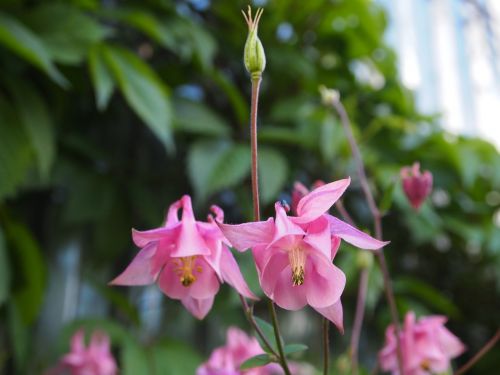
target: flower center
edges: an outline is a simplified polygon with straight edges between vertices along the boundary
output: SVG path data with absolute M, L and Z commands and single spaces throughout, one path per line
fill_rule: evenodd
M 304 283 L 306 255 L 304 250 L 299 247 L 293 247 L 288 253 L 290 263 L 292 271 L 292 282 L 294 286 L 299 286 Z
M 175 265 L 174 271 L 179 277 L 180 282 L 184 287 L 188 287 L 193 284 L 196 280 L 196 276 L 195 276 L 193 271 L 197 271 L 198 273 L 202 273 L 202 266 L 195 266 L 196 256 L 192 256 L 188 257 L 181 257 L 172 261 Z

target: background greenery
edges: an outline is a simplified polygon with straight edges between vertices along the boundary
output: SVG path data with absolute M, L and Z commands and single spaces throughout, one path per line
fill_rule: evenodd
M 197 215 L 203 219 L 210 204 L 221 204 L 229 222 L 239 222 L 250 218 L 248 119 L 249 82 L 241 60 L 247 30 L 239 11 L 248 4 L 240 1 L 179 0 L 117 1 L 79 0 L 65 1 L 3 0 L 0 11 L 0 373 L 38 374 L 67 349 L 67 338 L 78 326 L 97 327 L 110 332 L 123 374 L 189 374 L 224 338 L 224 329 L 232 323 L 248 329 L 234 292 L 223 289 L 206 321 L 197 322 L 176 303 L 163 298 L 155 311 L 161 322 L 152 326 L 144 288 L 109 288 L 105 284 L 123 269 L 137 251 L 130 241 L 130 228 L 158 227 L 169 204 L 185 193 L 194 195 Z M 467 344 L 469 352 L 456 362 L 461 364 L 497 329 L 500 304 L 500 154 L 485 141 L 446 134 L 436 125 L 437 117 L 422 116 L 415 108 L 413 97 L 398 81 L 395 55 L 382 38 L 387 21 L 384 11 L 372 1 L 277 0 L 266 2 L 260 33 L 267 55 L 260 107 L 261 176 L 264 213 L 271 215 L 273 201 L 288 198 L 294 180 L 309 184 L 320 178 L 328 181 L 349 175 L 354 179 L 343 201 L 360 227 L 371 229 L 371 218 L 361 193 L 345 136 L 334 114 L 321 105 L 317 87 L 321 84 L 339 89 L 355 128 L 373 189 L 384 207 L 384 238 L 391 241 L 387 251 L 401 315 L 410 308 L 421 314 L 440 313 L 450 317 L 449 327 Z M 375 266 L 371 270 L 367 317 L 361 343 L 361 359 L 368 369 L 372 366 L 390 316 L 381 292 L 381 277 Z M 398 183 L 399 168 L 417 160 L 434 175 L 435 192 L 418 215 L 411 210 Z M 357 252 L 344 245 L 337 259 L 349 278 L 344 297 L 346 336 L 331 333 L 336 358 L 347 349 L 357 288 Z M 311 347 L 302 358 L 318 364 L 320 350 L 316 341 L 320 318 L 308 311 L 282 314 L 285 338 L 305 342 Z M 500 367 L 498 347 L 469 373 L 490 374 Z M 239 260 L 255 291 L 259 289 L 248 253 Z M 61 318 L 59 306 L 70 303 L 72 312 Z M 76 267 L 65 269 L 71 254 L 76 254 Z M 62 274 L 74 281 L 73 289 L 66 289 Z M 346 357 L 340 357 L 335 371 L 345 369 Z M 266 318 L 265 304 L 257 305 L 257 313 Z

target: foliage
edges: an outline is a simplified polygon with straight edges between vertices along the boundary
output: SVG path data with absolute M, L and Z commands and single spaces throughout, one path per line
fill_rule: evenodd
M 29 340 L 31 330 L 42 327 L 54 311 L 47 301 L 56 261 L 67 254 L 67 242 L 77 242 L 82 263 L 76 279 L 82 291 L 89 281 L 102 286 L 136 254 L 129 239 L 130 227 L 149 228 L 162 222 L 165 208 L 186 191 L 194 193 L 198 216 L 206 213 L 210 203 L 221 204 L 229 222 L 238 222 L 250 215 L 248 123 L 249 80 L 240 61 L 247 28 L 238 12 L 247 3 L 190 1 L 104 2 L 91 0 L 47 1 L 7 0 L 0 6 L 0 59 L 3 68 L 0 83 L 0 315 L 9 325 L 0 328 L 0 370 L 30 374 L 48 366 L 63 349 L 42 350 L 52 343 L 45 335 Z M 268 63 L 263 78 L 260 125 L 262 198 L 268 214 L 274 200 L 288 198 L 292 182 L 298 179 L 308 184 L 317 179 L 332 180 L 350 174 L 354 180 L 344 203 L 360 227 L 370 228 L 371 220 L 361 192 L 343 132 L 334 114 L 321 105 L 317 91 L 320 84 L 339 89 L 352 121 L 378 201 L 383 201 L 385 238 L 392 241 L 387 250 L 401 312 L 411 308 L 422 313 L 442 313 L 451 317 L 450 326 L 469 345 L 470 355 L 498 324 L 500 277 L 500 154 L 485 141 L 444 133 L 436 124 L 436 118 L 417 113 L 412 94 L 399 83 L 394 52 L 385 45 L 383 35 L 387 21 L 383 10 L 372 1 L 268 1 L 259 33 L 266 49 Z M 80 306 L 65 322 L 86 311 L 106 315 L 97 325 L 111 333 L 125 373 L 189 373 L 202 359 L 184 344 L 171 342 L 175 336 L 195 339 L 197 349 L 205 353 L 221 341 L 222 336 L 205 335 L 235 322 L 238 303 L 229 294 L 204 323 L 197 323 L 164 300 L 162 328 L 146 340 L 146 320 L 137 298 L 101 292 L 93 286 L 94 293 L 101 296 L 104 310 L 85 308 L 84 293 L 74 298 Z M 370 272 L 369 311 L 362 343 L 362 362 L 371 364 L 389 318 L 380 291 L 380 275 L 375 267 Z M 415 215 L 397 183 L 399 168 L 416 160 L 435 175 L 434 197 Z M 346 246 L 338 257 L 349 278 L 344 298 L 346 327 L 351 327 L 358 272 L 355 253 Z M 498 368 L 492 353 L 471 374 Z M 295 342 L 294 329 L 290 323 L 283 331 Z M 368 69 L 378 80 L 368 80 L 360 71 Z M 318 331 L 313 329 L 300 340 L 309 342 Z M 314 361 L 316 350 L 308 350 L 304 357 Z M 336 349 L 348 341 L 334 336 Z M 61 327 L 53 324 L 52 338 Z

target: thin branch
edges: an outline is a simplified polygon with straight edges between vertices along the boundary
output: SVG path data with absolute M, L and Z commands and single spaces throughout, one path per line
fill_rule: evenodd
M 286 375 L 291 375 L 291 373 L 287 363 L 283 348 L 283 344 L 281 338 L 276 310 L 273 301 L 269 299 L 268 304 L 272 319 L 272 322 L 275 334 L 276 342 L 279 354 L 280 363 Z
M 329 373 L 329 320 L 325 318 L 322 318 L 322 322 L 323 342 L 323 373 L 324 375 L 328 375 Z
M 500 328 L 496 333 L 482 348 L 478 353 L 474 356 L 464 365 L 458 370 L 456 371 L 454 375 L 461 375 L 465 373 L 472 367 L 490 350 L 491 350 L 500 338 Z

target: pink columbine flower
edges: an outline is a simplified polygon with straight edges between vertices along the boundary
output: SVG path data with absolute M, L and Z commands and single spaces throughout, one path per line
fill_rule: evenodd
M 117 366 L 115 360 L 112 355 L 110 349 L 110 342 L 109 338 L 105 333 L 97 331 L 93 333 L 88 347 L 85 347 L 83 330 L 79 330 L 72 336 L 70 347 L 70 352 L 62 357 L 58 366 L 54 369 L 46 373 L 52 375 L 64 374 L 79 375 L 113 375 L 117 374 Z
M 255 295 L 249 289 L 229 248 L 230 244 L 224 237 L 215 222 L 223 222 L 223 210 L 216 206 L 210 207 L 216 218 L 210 215 L 207 222 L 196 221 L 194 216 L 190 197 L 186 195 L 170 206 L 164 227 L 145 231 L 132 230 L 132 236 L 136 245 L 142 248 L 138 254 L 124 272 L 114 279 L 110 284 L 119 285 L 146 285 L 157 282 L 161 290 L 170 298 L 180 300 L 187 309 L 198 319 L 203 319 L 210 310 L 221 283 L 226 282 L 236 289 L 242 295 L 249 298 L 256 299 Z M 182 209 L 182 217 L 179 221 L 178 210 Z
M 387 243 L 375 239 L 327 213 L 330 208 L 344 192 L 350 183 L 350 179 L 344 179 L 321 186 L 303 196 L 296 205 L 296 216 L 287 216 L 288 207 L 280 203 L 275 203 L 276 219 L 270 218 L 266 221 L 254 222 L 237 225 L 220 224 L 222 231 L 237 250 L 244 251 L 251 247 L 258 272 L 261 286 L 266 295 L 282 308 L 289 310 L 297 310 L 309 305 L 331 321 L 342 331 L 343 329 L 342 306 L 340 300 L 346 281 L 344 273 L 332 263 L 342 239 L 358 247 L 365 249 L 379 249 Z
M 283 374 L 280 368 L 277 364 L 272 364 L 242 371 L 238 368 L 248 359 L 254 356 L 265 353 L 256 339 L 248 336 L 245 332 L 235 327 L 230 327 L 227 332 L 226 344 L 214 350 L 207 362 L 201 365 L 197 370 L 196 375 L 268 375 Z
M 416 162 L 410 167 L 403 167 L 400 172 L 401 176 L 403 189 L 408 199 L 415 210 L 418 210 L 426 198 L 430 193 L 432 189 L 433 179 L 432 174 L 428 171 L 420 172 L 420 164 Z
M 443 316 L 433 316 L 423 317 L 416 321 L 414 312 L 408 312 L 405 318 L 404 326 L 400 332 L 400 338 L 405 375 L 428 375 L 445 372 L 451 367 L 450 360 L 458 356 L 464 352 L 465 348 L 461 341 L 448 330 L 444 325 L 448 319 Z M 379 359 L 382 370 L 389 371 L 394 375 L 399 375 L 397 356 L 397 346 L 394 326 L 390 325 L 386 331 L 386 340 L 384 348 L 379 352 Z

